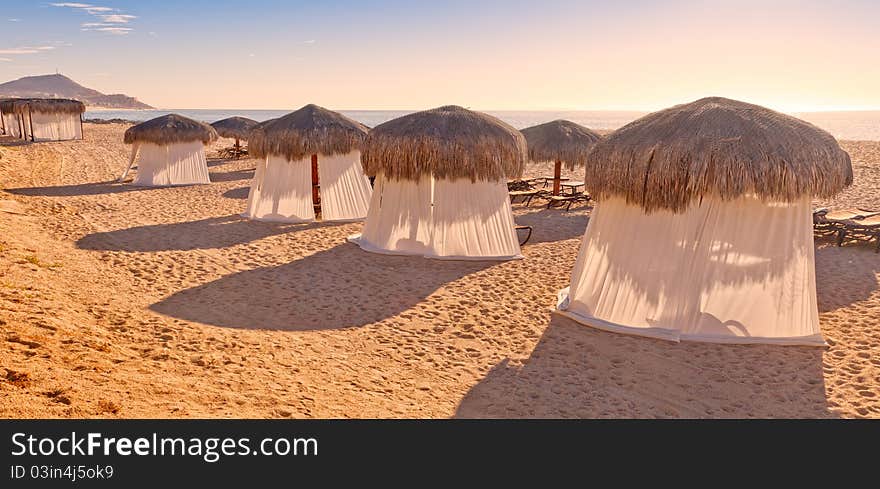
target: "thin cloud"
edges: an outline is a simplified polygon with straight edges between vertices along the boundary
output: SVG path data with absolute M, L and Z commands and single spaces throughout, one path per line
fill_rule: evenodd
M 0 55 L 12 55 L 33 54 L 37 54 L 43 52 L 54 50 L 56 48 L 53 46 L 39 46 L 37 47 L 23 46 L 14 48 L 0 49 Z
M 96 18 L 97 22 L 86 22 L 81 24 L 81 31 L 103 32 L 111 34 L 122 35 L 130 33 L 134 29 L 130 27 L 121 27 L 120 24 L 128 24 L 133 20 L 138 18 L 137 16 L 124 13 L 120 9 L 83 3 L 78 3 L 64 2 L 62 3 L 51 3 L 50 6 L 65 8 L 69 8 L 83 11 Z
M 134 29 L 125 27 L 111 27 L 105 26 L 103 27 L 97 27 L 81 28 L 81 31 L 88 31 L 101 32 L 113 34 L 118 35 L 127 35 Z
M 118 23 L 127 24 L 130 20 L 138 18 L 137 16 L 124 14 L 112 14 L 108 15 L 100 15 L 101 19 L 106 23 Z
M 10 58 L 6 58 L 0 57 L 0 62 L 11 62 L 14 61 Z
M 309 44 L 309 45 L 317 43 L 315 42 L 317 41 L 313 39 L 311 40 L 307 40 L 302 43 L 305 44 Z
M 6 19 L 10 22 L 20 22 L 21 20 L 22 19 L 14 18 L 8 18 L 10 19 Z

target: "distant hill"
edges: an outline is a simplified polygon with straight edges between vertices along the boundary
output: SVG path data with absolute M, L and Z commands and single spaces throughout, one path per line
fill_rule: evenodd
M 118 109 L 153 109 L 155 108 L 137 100 L 136 98 L 121 94 L 104 94 L 95 90 L 84 87 L 64 75 L 56 74 L 49 75 L 31 76 L 0 84 L 0 98 L 4 97 L 65 98 L 79 100 L 91 107 L 98 107 Z

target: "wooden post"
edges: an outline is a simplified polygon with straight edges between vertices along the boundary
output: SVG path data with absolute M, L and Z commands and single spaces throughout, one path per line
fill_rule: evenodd
M 28 106 L 28 116 L 30 128 L 30 132 L 31 142 L 34 142 L 35 140 L 33 126 L 32 118 L 32 114 L 30 106 Z
M 81 131 L 81 140 L 84 140 L 84 136 L 83 119 L 83 115 L 81 112 L 79 115 Z
M 556 159 L 554 170 L 554 174 L 552 195 L 557 196 L 560 194 L 561 178 L 561 161 Z
M 311 167 L 312 187 L 313 207 L 314 205 L 316 216 L 320 211 L 320 197 L 319 188 L 320 184 L 318 170 L 318 155 L 314 153 L 311 157 Z
M 235 138 L 235 143 L 234 147 L 235 159 L 238 159 L 240 155 L 240 146 L 239 139 L 237 138 Z

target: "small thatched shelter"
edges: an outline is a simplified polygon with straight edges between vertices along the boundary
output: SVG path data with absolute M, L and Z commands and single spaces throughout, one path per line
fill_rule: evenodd
M 243 117 L 236 116 L 217 121 L 211 124 L 217 132 L 220 137 L 235 139 L 235 144 L 233 150 L 234 155 L 237 157 L 242 153 L 240 141 L 247 141 L 251 130 L 259 124 L 257 121 Z
M 323 221 L 347 221 L 363 219 L 367 213 L 371 192 L 371 187 L 360 166 L 360 149 L 368 131 L 365 126 L 341 114 L 313 104 L 309 104 L 285 116 L 258 124 L 251 129 L 249 136 L 249 154 L 262 160 L 256 169 L 244 215 L 252 219 L 288 222 L 306 222 L 315 220 L 319 213 Z
M 376 176 L 373 199 L 362 234 L 349 238 L 367 251 L 392 254 L 411 254 L 448 259 L 506 260 L 521 257 L 505 180 L 521 175 L 526 155 L 525 139 L 519 131 L 494 117 L 455 106 L 446 106 L 404 116 L 380 125 L 371 130 L 364 147 L 362 160 L 367 175 Z
M 0 108 L 0 112 L 5 113 L 10 112 L 18 119 L 19 137 L 33 141 L 53 141 L 79 139 L 83 139 L 82 114 L 85 110 L 85 105 L 80 101 L 68 99 L 46 99 L 24 98 L 8 101 Z
M 527 140 L 529 159 L 534 162 L 554 162 L 554 178 L 553 195 L 559 195 L 561 176 L 561 169 L 563 165 L 570 170 L 585 166 L 588 154 L 592 148 L 601 138 L 599 134 L 583 126 L 567 120 L 556 120 L 520 130 Z
M 559 310 L 576 320 L 599 328 L 667 339 L 733 343 L 762 343 L 820 345 L 824 343 L 819 329 L 815 281 L 811 202 L 814 197 L 829 197 L 852 183 L 850 158 L 830 134 L 796 118 L 740 101 L 711 97 L 653 113 L 627 125 L 596 145 L 586 164 L 586 178 L 599 203 L 591 216 L 568 289 L 561 291 Z
M 133 185 L 154 186 L 181 185 L 210 183 L 204 146 L 217 140 L 218 135 L 214 128 L 207 124 L 176 114 L 167 114 L 133 126 L 124 132 L 124 142 L 132 145 L 131 161 L 119 181 L 123 181 L 139 153 L 138 173 L 133 181 Z

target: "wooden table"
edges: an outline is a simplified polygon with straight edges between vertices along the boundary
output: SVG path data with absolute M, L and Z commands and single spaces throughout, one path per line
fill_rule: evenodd
M 562 188 L 566 188 L 570 189 L 570 193 L 573 195 L 578 193 L 578 187 L 584 187 L 585 183 L 581 181 L 569 181 L 567 182 L 563 182 L 561 185 Z

